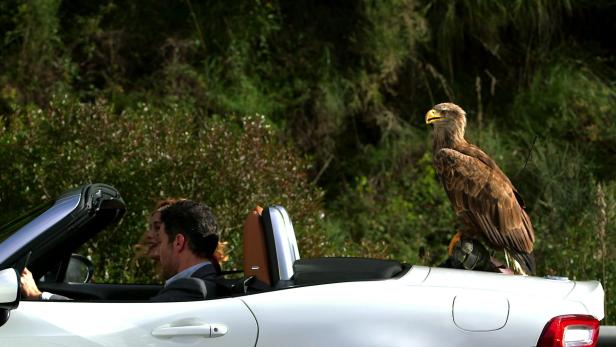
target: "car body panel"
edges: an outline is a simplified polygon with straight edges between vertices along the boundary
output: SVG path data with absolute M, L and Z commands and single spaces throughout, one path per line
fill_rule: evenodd
M 464 270 L 440 269 L 420 267 L 413 267 L 407 274 L 398 279 L 330 284 L 290 289 L 243 297 L 259 321 L 259 341 L 257 346 L 278 346 L 291 345 L 295 347 L 328 345 L 343 346 L 439 346 L 444 345 L 467 346 L 487 345 L 512 346 L 534 346 L 546 322 L 555 316 L 565 314 L 590 314 L 600 319 L 604 315 L 602 310 L 591 311 L 583 304 L 602 297 L 603 293 L 590 291 L 573 299 L 566 298 L 572 289 L 572 285 L 551 280 L 518 276 L 471 272 Z M 474 313 L 466 306 L 461 317 L 466 325 L 462 327 L 455 320 L 455 301 L 460 298 L 472 298 L 478 306 Z M 489 282 L 488 289 L 478 289 L 481 282 L 475 282 L 474 274 L 481 280 Z M 581 284 L 599 290 L 601 286 L 592 280 Z M 451 275 L 452 281 L 438 284 L 443 275 Z M 552 287 L 560 295 L 552 296 Z M 432 274 L 438 280 L 428 280 Z M 464 277 L 466 281 L 452 282 Z M 485 302 L 478 301 L 480 297 L 486 298 Z M 497 306 L 489 306 L 494 302 L 499 302 Z M 539 287 L 542 291 L 531 291 Z M 531 284 L 526 288 L 526 281 Z M 430 275 L 424 278 L 427 271 Z
M 502 328 L 506 325 L 509 314 L 509 302 L 506 296 L 501 293 L 494 293 L 483 291 L 477 291 L 475 292 L 457 295 L 454 299 L 452 311 L 452 319 L 458 328 L 471 332 L 483 332 L 497 330 Z
M 100 347 L 147 346 L 153 347 L 164 346 L 202 346 L 213 347 L 254 346 L 257 338 L 257 326 L 254 316 L 242 301 L 236 298 L 194 302 L 154 303 L 64 302 L 22 302 L 18 309 L 12 311 L 9 321 L 0 328 L 0 341 L 2 346 L 40 346 Z M 188 326 L 208 325 L 213 324 L 225 325 L 229 331 L 223 336 L 213 338 L 200 336 L 154 337 L 151 333 L 156 329 L 165 325 Z
M 418 272 L 422 274 L 413 276 L 410 273 L 399 280 L 411 284 L 416 284 L 420 283 L 425 286 L 436 287 L 450 287 L 454 288 L 463 286 L 469 289 L 494 290 L 501 292 L 514 292 L 518 293 L 522 292 L 532 295 L 535 293 L 541 294 L 549 292 L 551 296 L 559 298 L 565 298 L 574 288 L 576 282 L 565 280 L 550 280 L 543 278 L 528 276 L 514 276 L 505 274 L 477 271 L 461 271 L 457 269 L 433 268 L 415 265 L 410 272 Z

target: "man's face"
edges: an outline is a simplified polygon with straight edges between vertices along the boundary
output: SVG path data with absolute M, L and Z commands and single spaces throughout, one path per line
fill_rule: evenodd
M 168 279 L 173 276 L 177 273 L 177 257 L 174 253 L 174 240 L 170 240 L 166 230 L 163 222 L 160 226 L 159 238 L 160 240 L 159 253 L 161 268 L 162 275 L 164 279 Z

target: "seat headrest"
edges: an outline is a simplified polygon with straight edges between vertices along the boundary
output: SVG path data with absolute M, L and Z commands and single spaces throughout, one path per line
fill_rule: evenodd
M 272 285 L 268 260 L 265 232 L 261 216 L 264 209 L 257 205 L 254 210 L 248 215 L 244 222 L 243 231 L 243 253 L 244 259 L 243 263 L 244 277 L 247 278 L 253 276 L 260 281 L 268 285 Z

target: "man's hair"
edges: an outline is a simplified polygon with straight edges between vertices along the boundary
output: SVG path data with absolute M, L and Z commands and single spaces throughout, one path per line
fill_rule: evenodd
M 170 241 L 175 239 L 176 235 L 183 234 L 188 242 L 189 249 L 196 255 L 206 258 L 211 258 L 218 244 L 219 237 L 216 219 L 212 211 L 207 205 L 188 200 L 181 200 L 161 208 L 161 221 L 165 227 L 165 231 Z

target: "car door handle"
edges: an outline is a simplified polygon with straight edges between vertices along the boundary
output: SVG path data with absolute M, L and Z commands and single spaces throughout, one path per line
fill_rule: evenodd
M 198 336 L 211 338 L 223 336 L 228 332 L 227 326 L 223 324 L 204 324 L 192 325 L 178 326 L 172 323 L 173 324 L 166 324 L 156 328 L 152 332 L 152 336 L 156 337 L 167 338 L 178 336 Z

